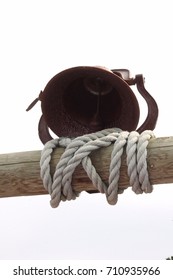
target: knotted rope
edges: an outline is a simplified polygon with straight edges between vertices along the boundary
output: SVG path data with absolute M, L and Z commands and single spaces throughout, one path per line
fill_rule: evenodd
M 153 131 L 145 131 L 141 134 L 135 131 L 131 132 L 123 131 L 113 128 L 81 136 L 74 139 L 66 138 L 62 138 L 54 139 L 46 143 L 43 150 L 42 150 L 40 163 L 41 171 L 41 177 L 45 188 L 49 193 L 51 197 L 50 203 L 53 208 L 58 207 L 60 201 L 71 200 L 79 196 L 79 192 L 74 191 L 72 185 L 72 177 L 76 167 L 81 163 L 89 178 L 100 193 L 105 193 L 108 203 L 114 205 L 118 199 L 118 195 L 124 191 L 118 187 L 118 184 L 120 175 L 121 157 L 126 145 L 127 163 L 129 180 L 133 190 L 136 194 L 152 192 L 152 186 L 149 181 L 146 158 L 147 158 L 147 146 L 150 139 L 154 137 Z M 111 158 L 109 172 L 108 187 L 102 180 L 92 163 L 89 155 L 91 152 L 101 148 L 109 146 L 114 143 Z M 65 150 L 56 166 L 53 178 L 50 173 L 50 163 L 53 150 L 58 147 L 63 147 Z

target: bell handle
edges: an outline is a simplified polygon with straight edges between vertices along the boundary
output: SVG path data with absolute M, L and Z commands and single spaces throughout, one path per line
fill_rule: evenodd
M 145 88 L 144 85 L 144 79 L 142 75 L 141 74 L 137 74 L 139 75 L 136 75 L 134 80 L 135 80 L 137 88 L 139 92 L 145 100 L 147 104 L 148 108 L 148 113 L 146 118 L 142 125 L 136 130 L 140 133 L 145 130 L 153 130 L 155 127 L 157 121 L 158 115 L 158 107 L 156 102 L 154 99 L 148 92 Z
M 42 143 L 44 144 L 49 141 L 53 139 L 50 134 L 49 131 L 49 130 L 43 115 L 42 115 L 39 122 L 38 127 L 38 131 L 39 137 Z

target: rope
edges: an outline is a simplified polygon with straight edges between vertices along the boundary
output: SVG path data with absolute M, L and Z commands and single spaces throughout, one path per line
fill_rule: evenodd
M 150 139 L 154 137 L 153 131 L 145 131 L 141 134 L 135 131 L 129 132 L 113 128 L 81 136 L 74 139 L 66 138 L 60 138 L 51 140 L 45 144 L 43 151 L 42 149 L 40 164 L 41 172 L 40 174 L 43 181 L 43 185 L 50 195 L 51 199 L 50 203 L 53 208 L 58 207 L 61 200 L 63 201 L 75 199 L 79 196 L 80 193 L 73 190 L 72 181 L 73 174 L 77 166 L 81 164 L 92 182 L 99 192 L 105 194 L 109 204 L 113 205 L 117 203 L 118 198 L 118 194 L 123 193 L 124 190 L 120 189 L 118 185 L 120 175 L 121 159 L 124 149 L 126 146 L 127 162 L 127 172 L 129 177 L 129 181 L 133 191 L 137 194 L 152 192 L 153 188 L 149 181 L 146 158 L 147 158 L 147 146 Z M 90 153 L 101 148 L 109 146 L 114 143 L 110 161 L 108 186 L 103 181 L 95 169 L 89 156 Z M 58 147 L 63 147 L 65 150 L 56 166 L 53 178 L 50 173 L 50 163 L 53 150 Z

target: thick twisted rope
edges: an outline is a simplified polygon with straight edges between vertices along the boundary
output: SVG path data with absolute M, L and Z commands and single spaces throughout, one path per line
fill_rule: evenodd
M 132 185 L 132 190 L 137 194 L 145 192 L 147 193 L 152 191 L 152 187 L 149 181 L 146 158 L 147 156 L 147 149 L 148 141 L 154 136 L 152 131 L 144 131 L 140 136 L 136 131 L 132 132 L 121 131 L 120 129 L 107 129 L 99 132 L 81 136 L 74 139 L 64 138 L 54 139 L 46 143 L 41 155 L 40 165 L 41 169 L 41 177 L 45 188 L 49 193 L 51 197 L 50 205 L 54 208 L 58 206 L 61 200 L 72 200 L 79 196 L 79 193 L 73 190 L 72 184 L 72 177 L 76 167 L 81 163 L 88 176 L 99 192 L 105 193 L 108 203 L 113 205 L 116 204 L 118 198 L 118 194 L 124 191 L 118 187 L 120 173 L 121 159 L 125 145 L 126 147 L 128 174 L 131 187 Z M 114 143 L 111 157 L 109 181 L 108 187 L 102 180 L 92 163 L 89 154 L 93 151 L 103 147 L 107 147 Z M 66 148 L 57 165 L 52 179 L 50 172 L 50 163 L 53 150 L 58 146 Z

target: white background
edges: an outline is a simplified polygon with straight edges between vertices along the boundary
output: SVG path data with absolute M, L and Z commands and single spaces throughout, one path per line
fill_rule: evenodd
M 0 144 L 0 154 L 22 151 L 39 150 L 43 148 L 37 134 L 38 121 L 41 114 L 39 102 L 28 114 L 25 110 L 32 100 L 37 97 L 40 91 L 55 74 L 67 68 L 82 65 L 100 65 L 110 68 L 126 68 L 130 70 L 132 75 L 143 73 L 146 79 L 146 89 L 156 98 L 159 108 L 159 118 L 155 132 L 156 137 L 173 135 L 172 119 L 173 113 L 172 107 L 173 93 L 172 81 L 173 49 L 172 30 L 173 22 L 171 1 L 136 0 L 107 0 L 103 1 L 91 0 L 84 1 L 52 0 L 17 1 L 0 0 L 0 125 L 1 129 Z M 164 259 L 173 254 L 173 184 L 169 185 L 156 185 L 152 194 L 137 196 L 129 189 L 120 197 L 117 206 L 108 205 L 104 196 L 99 194 L 91 195 L 83 193 L 76 201 L 61 203 L 59 208 L 53 210 L 49 204 L 49 195 L 41 196 L 13 198 L 0 198 L 0 259 Z M 145 117 L 146 106 L 142 104 L 142 117 Z

